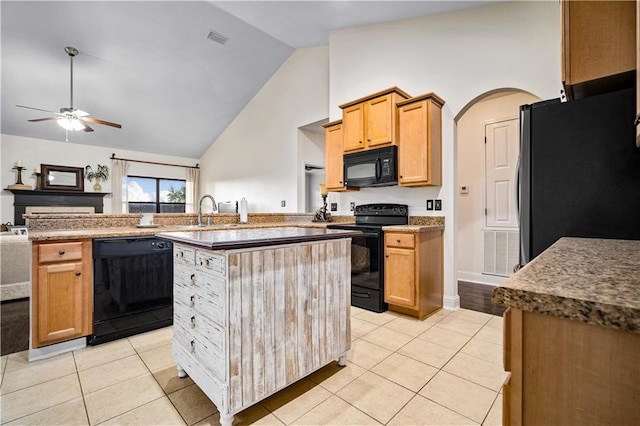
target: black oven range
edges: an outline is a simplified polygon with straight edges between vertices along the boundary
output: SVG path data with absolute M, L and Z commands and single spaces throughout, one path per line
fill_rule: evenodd
M 351 252 L 351 305 L 374 312 L 384 312 L 389 308 L 384 299 L 384 238 L 382 227 L 393 225 L 408 225 L 408 205 L 377 203 L 356 206 L 354 214 L 355 218 L 355 224 L 330 224 L 326 228 L 339 229 L 357 230 L 362 232 L 362 236 L 352 237 Z

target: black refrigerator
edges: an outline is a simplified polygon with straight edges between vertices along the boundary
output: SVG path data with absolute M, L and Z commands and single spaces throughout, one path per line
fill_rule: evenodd
M 619 91 L 562 103 L 557 99 L 520 106 L 520 161 L 518 173 L 520 234 L 520 265 L 526 264 L 563 236 L 640 240 L 640 151 L 635 145 L 635 88 Z

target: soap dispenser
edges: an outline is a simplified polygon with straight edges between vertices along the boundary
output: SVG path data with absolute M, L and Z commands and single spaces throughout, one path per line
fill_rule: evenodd
M 248 219 L 247 204 L 247 200 L 243 197 L 240 202 L 239 208 L 240 222 L 240 223 L 244 224 L 247 223 Z

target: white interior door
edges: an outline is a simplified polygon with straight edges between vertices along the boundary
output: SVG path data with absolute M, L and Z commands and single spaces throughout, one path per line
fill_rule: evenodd
M 486 166 L 485 193 L 486 197 L 485 206 L 486 228 L 509 228 L 513 229 L 518 227 L 516 200 L 516 180 L 517 162 L 519 150 L 519 120 L 514 118 L 485 125 L 485 152 Z

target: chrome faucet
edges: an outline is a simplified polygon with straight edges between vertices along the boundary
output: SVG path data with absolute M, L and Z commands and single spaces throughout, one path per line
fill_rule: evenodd
M 212 202 L 213 207 L 212 212 L 218 211 L 217 210 L 216 202 L 215 200 L 212 196 L 207 194 L 202 196 L 199 201 L 198 215 L 197 218 L 197 226 L 204 226 L 202 222 L 202 204 L 204 199 L 207 198 L 211 200 Z

